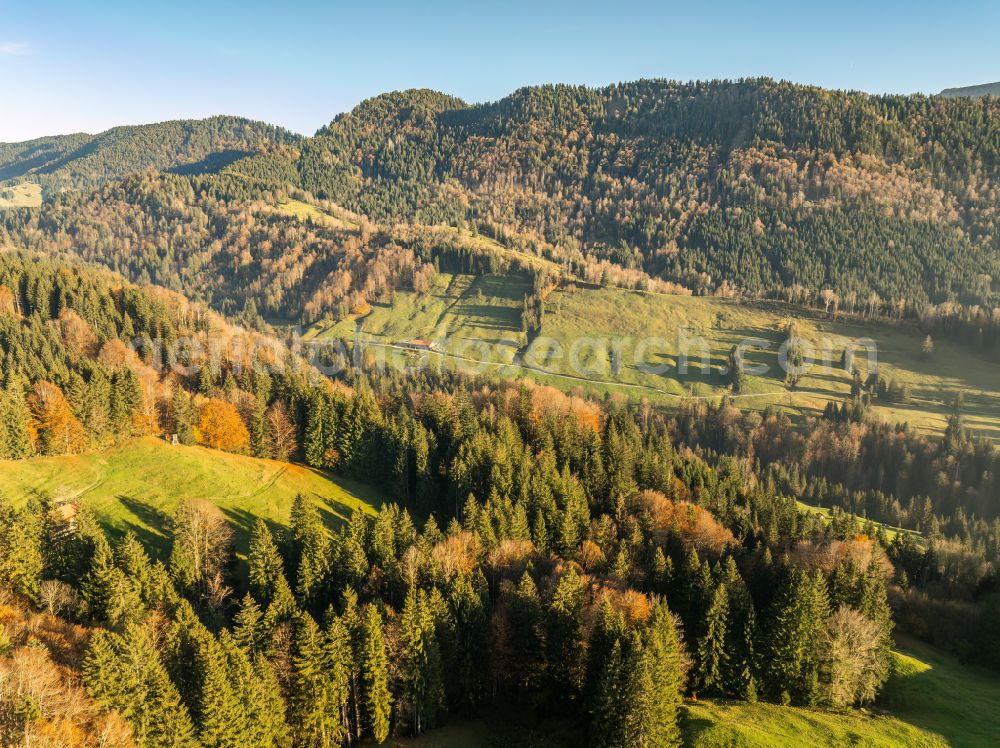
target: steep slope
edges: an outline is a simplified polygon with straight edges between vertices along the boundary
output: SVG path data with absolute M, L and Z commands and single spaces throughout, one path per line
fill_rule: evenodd
M 372 513 L 378 504 L 375 490 L 367 486 L 300 465 L 227 453 L 199 446 L 171 445 L 159 439 L 144 437 L 99 452 L 68 456 L 38 457 L 23 461 L 0 461 L 0 493 L 18 503 L 29 496 L 41 494 L 59 503 L 69 503 L 89 509 L 115 536 L 133 530 L 151 550 L 161 553 L 168 549 L 169 519 L 183 500 L 206 500 L 221 508 L 236 530 L 238 551 L 246 552 L 250 529 L 258 517 L 279 524 L 287 524 L 293 499 L 300 494 L 314 500 L 330 524 L 345 522 L 356 507 Z
M 320 319 L 340 318 L 361 302 L 371 302 L 398 289 L 426 289 L 423 279 L 436 270 L 451 272 L 494 271 L 521 264 L 550 270 L 553 264 L 488 239 L 449 229 L 414 226 L 375 226 L 330 204 L 289 200 L 287 190 L 259 191 L 257 185 L 228 172 L 209 178 L 170 174 L 145 173 L 106 183 L 92 192 L 67 192 L 53 197 L 37 211 L 10 212 L 0 216 L 0 235 L 5 227 L 17 243 L 41 253 L 64 252 L 113 269 L 136 282 L 151 282 L 212 305 L 220 312 L 256 323 L 258 313 L 268 319 L 308 324 Z
M 995 302 L 1000 275 L 997 216 L 1000 147 L 990 135 L 1000 127 L 1000 104 L 991 99 L 867 95 L 759 80 L 683 84 L 667 81 L 640 81 L 597 89 L 567 86 L 527 87 L 496 103 L 471 106 L 422 90 L 379 97 L 340 117 L 302 146 L 298 165 L 302 188 L 378 220 L 416 219 L 425 223 L 489 224 L 525 233 L 559 247 L 567 257 L 577 252 L 696 287 L 717 288 L 723 281 L 755 294 L 795 285 L 895 300 Z
M 0 180 L 28 179 L 42 183 L 48 189 L 87 186 L 148 169 L 197 173 L 217 171 L 233 161 L 265 147 L 296 142 L 298 136 L 274 126 L 241 118 L 219 116 L 203 120 L 180 120 L 147 125 L 118 127 L 96 135 L 78 134 L 43 138 L 26 142 L 0 144 Z
M 441 243 L 440 237 L 490 237 L 497 256 L 509 251 L 588 282 L 664 290 L 776 297 L 816 303 L 821 290 L 833 290 L 848 308 L 869 308 L 891 316 L 924 317 L 929 304 L 991 310 L 1000 304 L 1000 147 L 990 135 L 1000 127 L 1000 103 L 991 98 L 872 96 L 758 79 L 685 84 L 645 80 L 602 88 L 544 86 L 521 89 L 499 102 L 475 105 L 429 90 L 383 94 L 336 118 L 313 138 L 264 146 L 245 156 L 206 145 L 184 151 L 197 161 L 174 171 L 222 170 L 208 175 L 143 173 L 47 201 L 39 212 L 5 211 L 0 218 L 13 243 L 46 252 L 55 246 L 116 269 L 135 281 L 153 280 L 212 304 L 225 313 L 309 323 L 325 318 L 343 319 L 349 310 L 411 284 L 415 272 L 432 263 L 445 272 L 494 272 L 507 261 L 483 260 L 473 241 Z M 87 145 L 63 167 L 53 155 L 59 143 L 44 144 L 31 171 L 69 180 L 72 173 L 112 174 L 182 140 L 170 122 L 164 132 L 106 134 L 90 158 Z M 129 156 L 147 137 L 159 144 L 141 158 Z M 7 204 L 26 204 L 32 195 L 7 190 Z M 437 238 L 414 237 L 410 226 L 433 227 Z M 322 217 L 354 215 L 350 224 Z

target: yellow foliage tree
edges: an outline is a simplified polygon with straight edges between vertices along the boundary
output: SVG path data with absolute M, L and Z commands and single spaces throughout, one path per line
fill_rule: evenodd
M 216 399 L 209 399 L 202 407 L 198 426 L 199 438 L 202 443 L 213 448 L 231 452 L 246 452 L 249 447 L 250 439 L 248 430 L 235 407 L 227 401 Z
M 86 435 L 82 425 L 74 415 L 63 393 L 59 387 L 49 382 L 41 381 L 34 385 L 27 399 L 31 415 L 29 430 L 35 450 L 43 454 L 74 454 L 83 450 L 87 443 Z

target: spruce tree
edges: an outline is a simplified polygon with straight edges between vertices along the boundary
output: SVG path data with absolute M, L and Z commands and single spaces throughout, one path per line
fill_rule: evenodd
M 546 612 L 546 645 L 547 679 L 552 693 L 565 703 L 571 703 L 581 697 L 586 671 L 585 652 L 583 636 L 583 612 L 585 600 L 585 590 L 578 574 L 571 568 L 559 579 Z
M 545 670 L 545 625 L 542 604 L 536 585 L 529 572 L 525 571 L 510 601 L 510 623 L 512 631 L 512 638 L 517 647 L 511 667 L 510 677 L 519 697 L 533 696 L 542 684 Z
M 654 605 L 647 629 L 645 646 L 650 654 L 651 681 L 653 689 L 651 704 L 652 713 L 646 744 L 650 746 L 676 746 L 681 744 L 679 717 L 685 675 L 682 669 L 681 642 L 674 619 L 665 602 L 659 601 Z
M 251 654 L 260 650 L 264 643 L 263 611 L 252 596 L 247 592 L 240 604 L 240 608 L 233 620 L 233 636 L 238 645 Z
M 182 387 L 176 386 L 172 394 L 170 407 L 171 427 L 180 444 L 189 445 L 195 442 L 194 428 L 195 420 L 195 415 L 191 397 Z
M 485 678 L 488 668 L 488 618 L 487 585 L 480 571 L 474 576 L 459 574 L 453 580 L 448 594 L 450 607 L 454 620 L 454 635 L 449 647 L 444 651 L 450 687 L 449 696 L 451 702 L 466 710 L 474 709 L 480 702 L 483 696 Z
M 611 642 L 608 650 L 601 659 L 603 663 L 598 673 L 591 705 L 590 744 L 596 748 L 625 748 L 624 727 L 627 715 L 623 681 L 626 676 L 625 669 L 627 665 L 622 648 L 622 641 L 616 638 Z
M 177 689 L 171 681 L 145 628 L 137 624 L 128 624 L 121 635 L 98 629 L 92 637 L 82 667 L 85 686 L 91 697 L 106 709 L 114 709 L 131 725 L 135 744 L 144 748 L 192 748 L 198 744 L 189 713 L 182 703 Z
M 131 621 L 136 621 L 143 611 L 140 590 L 135 582 L 124 574 L 121 569 L 116 566 L 112 550 L 104 535 L 100 534 L 97 538 L 89 569 L 81 584 L 81 591 L 90 608 L 91 616 L 97 621 L 103 622 L 113 628 L 118 628 Z
M 339 711 L 342 723 L 347 734 L 350 735 L 351 717 L 351 681 L 356 668 L 350 633 L 343 620 L 332 615 L 328 620 L 322 643 L 325 670 L 330 690 L 330 705 Z
M 811 575 L 797 569 L 791 569 L 775 603 L 775 613 L 768 637 L 767 650 L 769 665 L 769 684 L 772 694 L 779 698 L 785 691 L 794 703 L 811 705 L 818 696 L 818 677 L 820 636 L 830 611 L 826 581 L 820 572 Z
M 256 457 L 262 458 L 269 457 L 267 423 L 267 403 L 256 396 L 253 401 L 248 420 L 251 454 Z
M 729 658 L 727 647 L 727 630 L 729 614 L 728 592 L 724 584 L 719 584 L 716 588 L 706 615 L 703 635 L 698 639 L 697 652 L 696 680 L 698 688 L 709 694 L 722 694 L 725 690 Z
M 341 695 L 337 691 L 338 684 L 331 676 L 325 639 L 316 622 L 307 614 L 303 614 L 297 619 L 293 655 L 292 692 L 289 721 L 295 728 L 300 745 L 327 748 L 340 745 L 348 736 L 348 727 L 344 720 L 341 705 Z
M 858 598 L 856 606 L 861 613 L 878 625 L 881 635 L 881 644 L 878 655 L 884 667 L 885 673 L 889 672 L 888 666 L 891 661 L 892 635 L 894 624 L 887 593 L 884 574 L 876 560 L 872 559 L 861 578 Z
M 194 667 L 198 686 L 196 700 L 196 719 L 200 744 L 209 748 L 236 748 L 241 745 L 242 729 L 245 721 L 240 700 L 229 677 L 229 664 L 221 645 L 207 630 L 202 630 L 196 637 Z
M 331 548 L 330 538 L 316 507 L 308 498 L 298 494 L 293 502 L 291 522 L 291 535 L 296 572 L 295 589 L 296 595 L 303 604 L 322 610 L 322 588 L 328 580 L 330 570 Z
M 29 456 L 32 451 L 29 433 L 30 413 L 24 395 L 24 391 L 18 383 L 14 382 L 7 385 L 0 395 L 0 459 L 23 459 Z
M 406 598 L 400 620 L 400 633 L 402 648 L 402 675 L 404 696 L 414 733 L 418 734 L 434 726 L 444 702 L 443 676 L 441 668 L 441 658 L 432 617 L 429 612 L 424 591 L 411 586 Z
M 322 467 L 324 462 L 325 445 L 324 438 L 324 430 L 325 410 L 328 406 L 325 399 L 320 395 L 316 395 L 309 403 L 303 445 L 303 451 L 307 464 L 313 467 Z
M 284 561 L 265 521 L 258 518 L 251 535 L 248 557 L 250 593 L 263 609 L 276 602 L 283 608 L 291 608 L 294 602 L 284 571 Z
M 114 550 L 114 563 L 120 569 L 136 588 L 145 604 L 149 606 L 159 603 L 159 596 L 153 587 L 152 566 L 145 550 L 134 533 L 130 530 L 125 535 Z
M 285 719 L 286 705 L 282 693 L 282 688 L 274 668 L 269 660 L 262 653 L 252 654 L 252 664 L 259 686 L 258 710 L 260 711 L 260 723 L 270 732 L 274 746 L 287 746 L 289 741 L 289 735 L 291 731 Z
M 739 654 L 737 660 L 732 664 L 731 671 L 733 675 L 731 682 L 731 690 L 738 696 L 748 702 L 753 703 L 757 701 L 758 695 L 756 651 L 756 618 L 752 603 L 743 618 L 740 643 L 737 649 Z
M 0 583 L 29 600 L 36 601 L 44 565 L 43 546 L 44 526 L 41 507 L 32 500 L 25 509 L 15 510 L 0 494 Z
M 381 615 L 373 605 L 368 605 L 365 610 L 362 631 L 361 661 L 360 665 L 362 676 L 365 730 L 378 743 L 384 742 L 389 732 L 392 709 L 392 695 L 388 686 L 389 664 L 383 634 Z
M 142 395 L 141 386 L 137 376 L 131 368 L 125 366 L 113 375 L 111 381 L 111 400 L 109 412 L 113 427 L 120 431 L 131 429 L 133 419 L 142 403 Z

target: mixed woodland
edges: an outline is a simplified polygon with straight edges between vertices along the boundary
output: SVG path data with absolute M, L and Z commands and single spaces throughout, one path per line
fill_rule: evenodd
M 295 500 L 288 525 L 255 523 L 246 558 L 237 558 L 232 528 L 211 502 L 186 501 L 166 523 L 170 549 L 157 555 L 134 535 L 105 529 L 86 507 L 44 495 L 0 497 L 0 742 L 76 746 L 338 746 L 412 735 L 492 709 L 522 715 L 526 741 L 545 743 L 544 725 L 556 719 L 568 744 L 678 746 L 684 697 L 714 697 L 831 709 L 876 705 L 891 671 L 893 635 L 905 633 L 988 667 L 1000 669 L 1000 452 L 967 430 L 960 396 L 939 438 L 873 419 L 867 404 L 894 395 L 874 372 L 858 372 L 851 396 L 816 417 L 794 420 L 778 410 L 742 411 L 729 399 L 665 409 L 640 400 L 432 370 L 404 375 L 355 366 L 325 377 L 294 352 L 284 329 L 359 314 L 398 289 L 425 292 L 438 272 L 533 275 L 522 318 L 526 335 L 541 328 L 544 290 L 565 281 L 787 302 L 952 337 L 989 356 L 1000 355 L 998 100 L 872 96 L 755 80 L 700 83 L 642 81 L 595 89 L 555 85 L 523 89 L 496 103 L 473 105 L 428 90 L 388 94 L 365 102 L 309 138 L 231 117 L 0 145 L 0 181 L 39 181 L 44 203 L 0 214 L 0 459 L 82 454 L 141 436 L 306 465 L 376 486 L 386 501 L 334 522 L 306 495 Z

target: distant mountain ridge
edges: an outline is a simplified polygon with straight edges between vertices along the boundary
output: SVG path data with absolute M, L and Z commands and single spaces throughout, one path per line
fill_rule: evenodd
M 1000 82 L 991 83 L 969 86 L 948 88 L 941 91 L 939 95 L 945 97 L 979 97 L 989 95 L 996 96 L 1000 96 Z
M 686 83 L 666 80 L 642 80 L 598 88 L 566 85 L 527 86 L 494 103 L 472 104 L 425 89 L 389 93 L 367 100 L 300 144 L 293 165 L 249 158 L 229 168 L 246 176 L 299 174 L 299 188 L 377 221 L 415 220 L 424 224 L 476 225 L 492 235 L 515 233 L 551 247 L 549 258 L 564 263 L 604 261 L 695 289 L 718 289 L 723 282 L 754 294 L 795 286 L 900 300 L 993 304 L 1000 296 L 1000 223 L 995 210 L 1000 174 L 1000 143 L 990 136 L 1000 125 L 1000 105 L 995 99 L 863 94 L 760 78 Z
M 0 182 L 27 179 L 41 183 L 46 190 L 84 187 L 149 169 L 192 173 L 217 171 L 229 163 L 267 147 L 297 142 L 300 136 L 276 126 L 239 117 L 215 116 L 201 120 L 178 120 L 145 125 L 116 127 L 95 135 L 82 133 L 47 137 L 16 143 L 0 143 Z
M 485 236 L 587 278 L 631 274 L 681 286 L 696 293 L 740 293 L 753 296 L 832 290 L 844 298 L 895 308 L 952 302 L 995 308 L 1000 302 L 1000 142 L 991 136 L 1000 126 L 1000 100 L 992 97 L 877 96 L 760 78 L 686 83 L 647 79 L 597 88 L 566 85 L 526 86 L 495 102 L 476 104 L 426 89 L 391 92 L 366 100 L 307 139 L 269 126 L 229 118 L 116 130 L 89 141 L 50 139 L 0 152 L 0 170 L 42 182 L 49 197 L 57 187 L 104 182 L 97 190 L 45 201 L 38 214 L 0 215 L 0 229 L 29 246 L 53 240 L 138 278 L 190 290 L 179 276 L 203 265 L 181 261 L 211 244 L 224 224 L 232 234 L 223 265 L 248 294 L 266 286 L 272 299 L 248 299 L 271 313 L 290 310 L 269 273 L 307 265 L 324 278 L 346 270 L 336 263 L 341 237 L 313 236 L 305 224 L 282 228 L 273 207 L 291 197 L 365 217 L 376 226 L 441 226 Z M 251 203 L 267 231 L 247 246 L 239 212 Z M 138 260 L 133 249 L 155 231 L 164 233 L 153 246 L 171 247 L 172 266 L 156 253 Z M 341 290 L 319 289 L 309 315 L 342 301 Z M 132 244 L 113 250 L 107 241 L 94 241 L 114 223 L 114 236 L 134 235 Z M 150 178 L 114 180 L 115 173 L 157 170 Z M 266 261 L 268 280 L 249 272 L 255 261 Z M 413 245 L 423 261 L 431 261 L 430 247 Z M 140 211 L 150 219 L 134 226 L 129 225 Z M 75 147 L 65 165 L 58 154 Z M 366 285 L 361 270 L 351 283 Z M 206 190 L 213 205 L 200 204 Z

